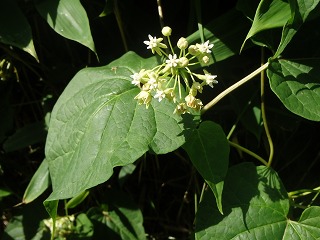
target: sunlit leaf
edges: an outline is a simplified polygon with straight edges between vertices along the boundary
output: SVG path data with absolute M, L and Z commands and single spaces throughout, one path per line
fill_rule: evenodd
M 320 83 L 319 79 L 320 73 L 320 59 L 306 59 L 304 60 L 286 60 L 272 61 L 268 69 L 267 73 L 270 80 L 270 84 L 271 88 L 287 108 L 294 113 L 311 120 L 320 121 L 320 110 L 319 106 L 320 98 Z
M 230 168 L 226 177 L 223 195 L 223 199 L 224 215 L 221 214 L 212 202 L 214 202 L 213 194 L 209 191 L 206 192 L 203 200 L 200 204 L 196 219 L 196 239 L 216 239 L 217 237 L 222 240 L 237 239 L 282 239 L 287 223 L 287 216 L 289 209 L 289 201 L 283 186 L 275 171 L 269 168 L 263 166 L 257 167 L 250 163 L 245 163 Z
M 52 29 L 54 29 L 57 33 L 66 38 L 76 41 L 92 50 L 95 53 L 95 46 L 92 37 L 90 29 L 89 21 L 85 10 L 81 4 L 79 0 L 61 0 L 57 1 L 47 0 L 43 0 L 36 3 L 36 7 L 41 16 L 45 19 Z
M 185 140 L 183 129 L 183 118 L 173 113 L 175 104 L 166 100 L 159 102 L 153 99 L 148 109 L 143 105 L 139 105 L 134 98 L 139 92 L 139 88 L 133 85 L 130 76 L 135 72 L 139 72 L 141 68 L 148 68 L 158 64 L 154 58 L 145 60 L 130 52 L 109 65 L 97 68 L 87 68 L 80 71 L 71 81 L 57 102 L 52 112 L 46 146 L 46 157 L 48 161 L 53 190 L 49 200 L 69 198 L 75 196 L 86 189 L 90 188 L 108 180 L 111 175 L 115 166 L 122 166 L 132 163 L 150 149 L 157 154 L 161 154 L 173 151 L 182 145 Z
M 42 194 L 50 185 L 50 181 L 48 165 L 47 161 L 44 159 L 39 167 L 33 176 L 26 189 L 23 198 L 23 203 L 29 203 L 34 200 Z

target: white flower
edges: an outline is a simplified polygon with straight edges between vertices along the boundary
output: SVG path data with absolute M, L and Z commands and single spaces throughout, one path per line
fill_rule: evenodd
M 158 87 L 158 74 L 154 73 L 156 72 L 152 72 L 148 74 L 149 79 L 147 83 L 149 84 L 149 89 L 153 89 Z
M 132 75 L 129 76 L 133 79 L 131 82 L 133 84 L 139 86 L 142 81 L 141 81 L 144 76 L 145 78 L 145 76 L 147 72 L 147 71 L 144 70 L 146 69 L 141 69 L 139 73 L 135 73 Z
M 215 45 L 213 44 L 209 44 L 209 40 L 204 43 L 200 44 L 196 44 L 196 46 L 201 53 L 211 53 L 211 48 Z
M 161 48 L 166 48 L 168 47 L 164 44 L 160 42 L 164 39 L 162 38 L 160 38 L 152 37 L 150 34 L 148 35 L 149 41 L 144 41 L 144 44 L 148 45 L 147 49 L 151 49 L 152 53 L 157 52 L 161 57 L 162 55 Z
M 205 77 L 205 81 L 207 85 L 209 85 L 212 89 L 213 87 L 213 82 L 214 84 L 218 83 L 218 81 L 214 79 L 218 76 L 216 75 L 212 75 L 208 72 L 205 70 L 204 69 Z
M 166 98 L 165 97 L 165 92 L 161 90 L 158 89 L 155 95 L 154 94 L 154 98 L 158 98 L 159 103 L 162 99 Z
M 134 74 L 130 76 L 133 80 L 130 82 L 135 85 L 139 85 L 140 84 L 140 80 L 141 78 L 139 74 L 140 73 L 134 73 Z
M 166 60 L 166 64 L 167 63 L 169 67 L 177 67 L 177 66 L 179 63 L 179 59 L 177 59 L 177 55 L 175 54 L 173 55 L 169 54 L 168 58 L 170 59 Z

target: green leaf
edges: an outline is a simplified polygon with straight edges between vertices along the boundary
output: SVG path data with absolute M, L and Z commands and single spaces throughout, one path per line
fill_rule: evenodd
M 267 73 L 270 80 L 270 84 L 271 88 L 278 97 L 287 108 L 294 113 L 310 120 L 320 121 L 320 110 L 319 106 L 320 98 L 320 83 L 319 79 L 320 73 L 320 59 L 304 59 L 300 60 L 286 60 L 272 61 L 269 66 Z
M 258 33 L 265 30 L 274 28 L 283 27 L 291 16 L 290 6 L 287 2 L 280 0 L 262 0 L 257 8 L 255 16 L 251 27 L 242 45 L 241 50 L 244 46 L 246 41 Z
M 56 226 L 55 226 L 57 218 L 57 212 L 58 208 L 59 200 L 47 201 L 47 200 L 43 202 L 43 204 L 47 212 L 50 216 L 52 218 L 53 226 L 52 234 L 54 237 L 56 230 Z
M 285 48 L 289 43 L 300 27 L 307 18 L 311 12 L 318 5 L 320 1 L 318 0 L 292 0 L 290 1 L 289 1 L 291 9 L 292 15 L 290 19 L 287 23 L 283 29 L 281 41 L 277 50 L 274 56 L 274 58 L 278 57 L 284 50 Z
M 222 213 L 222 194 L 225 176 L 226 176 L 229 162 L 229 145 L 225 135 L 220 125 L 213 123 L 215 122 L 205 121 L 194 132 L 183 146 L 187 152 L 193 164 L 204 179 L 210 187 L 213 192 L 214 193 L 219 211 Z
M 200 204 L 196 217 L 196 239 L 216 239 L 218 235 L 220 240 L 239 239 L 282 239 L 288 221 L 287 216 L 289 209 L 289 201 L 285 190 L 276 172 L 270 168 L 264 166 L 256 167 L 250 163 L 245 163 L 230 168 L 226 177 L 223 197 L 224 215 L 221 215 L 213 203 L 214 199 L 213 195 L 209 190 L 205 194 L 203 200 Z
M 10 219 L 10 221 L 6 225 L 5 231 L 0 234 L 0 238 L 3 240 L 28 240 L 30 239 L 35 240 L 39 240 L 50 239 L 50 232 L 43 222 L 43 219 L 47 218 L 47 213 L 43 207 L 42 203 L 39 198 L 37 200 L 27 205 L 16 207 L 13 212 L 14 214 Z
M 90 192 L 87 190 L 84 191 L 78 195 L 69 200 L 66 205 L 65 208 L 70 209 L 70 208 L 74 208 L 83 202 L 89 194 Z
M 302 214 L 298 222 L 295 221 L 291 221 L 290 219 L 287 220 L 288 224 L 283 237 L 282 239 L 294 240 L 313 239 L 319 239 L 320 237 L 320 207 L 316 206 L 314 206 L 305 210 Z
M 4 188 L 0 188 L 0 200 L 4 197 L 9 196 L 13 193 L 11 191 Z
M 182 145 L 185 140 L 183 122 L 183 118 L 174 114 L 175 104 L 165 100 L 160 103 L 153 99 L 148 109 L 143 105 L 139 105 L 134 98 L 139 92 L 139 88 L 133 85 L 130 76 L 135 72 L 139 72 L 141 68 L 153 68 L 157 63 L 155 58 L 145 60 L 130 51 L 119 59 L 104 67 L 83 69 L 73 78 L 58 100 L 52 112 L 46 146 L 46 157 L 48 161 L 53 188 L 53 192 L 49 200 L 69 198 L 75 196 L 85 190 L 108 180 L 113 172 L 113 167 L 126 165 L 132 163 L 150 149 L 157 154 L 161 154 L 173 151 Z
M 215 45 L 212 49 L 212 54 L 215 62 L 219 62 L 232 56 L 238 54 L 241 46 L 242 40 L 245 36 L 246 30 L 250 27 L 247 20 L 240 12 L 233 9 L 215 19 L 204 27 L 203 31 L 205 39 L 209 41 Z M 199 43 L 199 30 L 191 35 L 187 38 L 190 44 Z
M 45 142 L 45 141 L 47 134 L 47 130 L 44 122 L 40 121 L 42 122 L 36 122 L 29 124 L 26 125 L 19 129 L 11 136 L 5 141 L 3 145 L 3 149 L 7 152 L 11 152 L 25 148 L 33 144 L 35 144 L 41 142 Z
M 34 175 L 33 176 L 26 189 L 23 198 L 23 203 L 29 203 L 31 202 L 41 195 L 50 185 L 50 181 L 48 165 L 46 159 L 44 159 Z
M 33 56 L 37 61 L 38 59 L 37 54 L 34 47 L 31 28 L 27 20 L 16 3 L 16 1 L 8 0 L 1 0 L 0 3 L 0 42 L 17 47 L 28 53 Z
M 143 217 L 141 211 L 131 199 L 130 197 L 123 193 L 115 190 L 108 191 L 107 197 L 108 201 L 107 204 L 102 204 L 100 207 L 92 208 L 88 211 L 88 215 L 94 225 L 94 234 L 93 239 L 104 239 L 135 240 L 133 239 L 140 240 L 146 239 L 145 232 L 143 226 Z
M 88 217 L 85 213 L 81 213 L 77 216 L 76 220 L 76 224 L 75 231 L 72 235 L 73 238 L 76 239 L 84 238 L 87 239 L 93 239 L 91 238 L 92 236 L 94 231 L 92 222 L 90 220 Z
M 80 43 L 95 52 L 95 48 L 90 29 L 89 21 L 85 10 L 81 4 L 79 0 L 61 0 L 57 1 L 47 0 L 43 0 L 36 3 L 36 7 L 41 16 L 45 19 L 52 29 L 62 36 Z

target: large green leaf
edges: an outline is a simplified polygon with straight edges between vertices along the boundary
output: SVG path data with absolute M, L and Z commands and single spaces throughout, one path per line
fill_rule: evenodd
M 222 214 L 222 194 L 224 182 L 225 177 L 227 172 L 229 161 L 229 145 L 225 135 L 220 125 L 213 123 L 215 122 L 206 121 L 201 123 L 200 127 L 194 131 L 183 147 L 187 152 L 193 164 L 212 190 L 216 198 L 217 206 Z
M 27 20 L 19 8 L 15 1 L 9 0 L 1 0 L 0 3 L 0 42 L 17 47 L 27 52 L 31 55 L 36 59 L 38 59 L 34 46 L 33 41 L 31 28 Z
M 305 59 L 303 60 L 284 60 L 274 61 L 270 63 L 267 73 L 270 80 L 270 84 L 271 88 L 287 108 L 294 113 L 311 120 L 320 121 L 320 110 L 319 106 L 320 98 L 320 83 L 319 79 L 320 73 L 320 59 Z
M 289 20 L 283 29 L 281 41 L 278 48 L 276 53 L 275 53 L 274 57 L 278 57 L 289 43 L 300 27 L 307 18 L 311 12 L 318 5 L 320 1 L 318 0 L 290 0 L 290 5 L 292 13 L 291 19 L 289 19 Z
M 243 43 L 242 49 L 246 41 L 258 33 L 265 30 L 274 28 L 283 27 L 291 16 L 290 6 L 287 2 L 280 0 L 262 0 L 257 8 L 255 16 L 251 27 Z
M 37 2 L 36 7 L 41 16 L 45 19 L 52 29 L 62 36 L 69 39 L 76 41 L 92 50 L 95 53 L 95 48 L 90 29 L 89 21 L 85 10 L 81 4 L 79 0 L 59 0 L 55 1 L 49 0 L 42 0 Z
M 170 152 L 181 146 L 185 140 L 182 117 L 172 114 L 175 108 L 174 104 L 165 100 L 160 102 L 153 100 L 148 109 L 143 105 L 139 105 L 134 98 L 139 92 L 139 88 L 133 85 L 130 76 L 135 72 L 139 72 L 141 68 L 150 68 L 158 63 L 155 58 L 145 60 L 130 52 L 107 66 L 96 68 L 87 68 L 80 71 L 71 81 L 57 102 L 52 112 L 46 146 L 46 157 L 48 161 L 53 190 L 50 200 L 68 198 L 75 196 L 84 190 L 106 181 L 113 174 L 113 167 L 131 164 L 151 148 L 157 154 Z
M 289 201 L 285 190 L 276 172 L 269 168 L 264 166 L 256 167 L 250 163 L 246 163 L 230 168 L 225 183 L 223 198 L 224 211 L 225 215 L 221 215 L 213 203 L 214 197 L 210 190 L 206 192 L 203 200 L 200 204 L 196 219 L 196 239 L 219 239 L 223 240 L 236 239 L 250 239 L 254 240 L 265 239 L 269 240 L 278 239 L 318 239 L 320 236 L 320 207 L 313 207 L 305 210 L 298 222 L 292 220 L 287 217 L 289 210 Z

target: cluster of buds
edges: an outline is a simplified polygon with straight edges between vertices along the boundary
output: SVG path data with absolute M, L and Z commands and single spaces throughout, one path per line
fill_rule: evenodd
M 75 229 L 74 225 L 75 219 L 74 215 L 69 215 L 71 216 L 67 216 L 56 219 L 55 226 L 55 237 L 62 237 L 64 240 L 66 236 L 71 235 L 74 231 L 75 233 Z M 53 234 L 53 223 L 54 225 L 52 218 L 48 219 L 46 219 L 45 218 L 44 223 L 50 230 L 51 234 Z
M 165 98 L 177 104 L 174 113 L 181 114 L 187 113 L 191 109 L 200 111 L 203 105 L 201 100 L 197 98 L 197 94 L 202 92 L 204 85 L 209 85 L 211 88 L 217 82 L 216 75 L 212 75 L 204 69 L 204 74 L 193 73 L 189 67 L 198 64 L 202 66 L 207 66 L 212 62 L 211 49 L 214 46 L 207 41 L 201 44 L 189 45 L 188 40 L 182 37 L 177 41 L 177 46 L 180 51 L 178 55 L 175 53 L 170 40 L 170 36 L 172 31 L 170 27 L 164 27 L 162 30 L 163 37 L 167 37 L 169 48 L 171 52 L 169 55 L 164 49 L 168 49 L 168 46 L 162 42 L 163 38 L 157 38 L 149 35 L 149 41 L 143 41 L 152 52 L 165 57 L 163 63 L 150 70 L 146 69 L 141 69 L 139 73 L 135 73 L 131 76 L 133 85 L 140 87 L 141 91 L 135 98 L 139 104 L 145 104 L 147 109 L 148 108 L 153 97 L 160 102 Z M 181 83 L 184 83 L 187 96 L 183 97 L 182 94 Z

